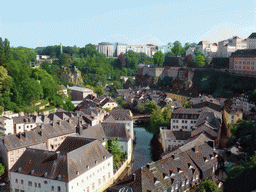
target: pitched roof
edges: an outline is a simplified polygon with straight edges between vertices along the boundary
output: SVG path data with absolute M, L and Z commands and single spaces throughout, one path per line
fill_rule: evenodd
M 19 159 L 11 169 L 10 172 L 18 172 L 22 174 L 31 175 L 37 177 L 42 177 L 54 180 L 60 180 L 58 181 L 68 182 L 76 178 L 80 174 L 82 174 L 105 160 L 105 158 L 110 158 L 112 155 L 96 140 L 77 137 L 67 137 L 65 141 L 61 144 L 59 148 L 59 152 L 55 151 L 48 151 L 37 149 L 28 148 L 22 155 Z
M 249 39 L 251 39 L 256 38 L 256 33 L 252 33 L 248 38 Z
M 129 109 L 116 109 L 112 111 L 111 111 L 110 115 L 116 120 L 132 120 L 134 119 L 130 116 L 130 112 L 131 113 Z
M 115 137 L 119 139 L 117 140 L 128 141 L 129 139 L 129 133 L 128 135 L 127 130 L 124 123 L 104 123 L 104 121 L 101 125 L 105 133 L 106 137 L 111 138 Z
M 238 50 L 232 53 L 230 57 L 256 57 L 256 49 L 246 49 L 242 50 Z
M 86 128 L 82 130 L 80 134 L 76 134 L 76 136 L 79 136 L 87 138 L 91 138 L 99 140 L 101 143 L 105 141 L 107 138 L 107 137 L 103 129 L 101 124 L 98 124 L 94 126 L 89 126 Z
M 75 127 L 77 124 L 77 119 L 76 117 L 76 123 L 72 124 L 72 123 L 65 121 L 62 120 L 57 122 L 53 122 L 49 124 L 42 124 L 42 125 L 37 127 L 33 130 L 31 131 L 41 131 L 45 134 L 47 138 L 51 138 L 56 137 L 63 135 L 71 134 L 76 132 Z M 74 123 L 75 119 L 74 119 L 72 119 Z
M 190 131 L 174 131 L 166 130 L 166 138 L 174 140 L 187 140 L 189 137 L 190 139 L 191 133 Z
M 203 123 L 205 124 L 202 124 L 194 130 L 191 133 L 191 137 L 193 137 L 202 133 L 205 133 L 207 135 L 212 139 L 216 139 L 218 137 L 218 133 L 214 130 L 212 126 L 211 126 L 207 123 Z
M 174 109 L 172 114 L 198 114 L 202 113 L 203 110 L 202 109 L 192 108 L 182 108 L 184 107 L 180 108 Z
M 41 136 L 38 132 L 34 131 L 27 131 L 23 133 L 22 133 L 6 135 L 1 137 L 2 140 L 4 144 L 8 151 L 9 151 L 22 148 L 28 147 L 34 145 L 35 145 L 46 142 L 46 139 L 45 139 L 42 134 Z

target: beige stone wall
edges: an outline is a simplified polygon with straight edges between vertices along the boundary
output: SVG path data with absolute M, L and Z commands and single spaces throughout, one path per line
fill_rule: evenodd
M 21 156 L 24 152 L 26 149 L 27 148 L 19 148 L 21 149 L 11 150 L 13 151 L 8 151 L 7 155 L 8 161 L 8 169 L 9 171 L 12 167 Z
M 74 133 L 70 134 L 64 135 L 61 136 L 48 139 L 47 144 L 47 149 L 50 151 L 55 151 L 61 144 L 65 139 L 68 135 L 69 136 L 76 134 Z

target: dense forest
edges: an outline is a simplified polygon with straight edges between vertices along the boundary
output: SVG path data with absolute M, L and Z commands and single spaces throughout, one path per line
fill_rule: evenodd
M 72 106 L 70 98 L 65 98 L 59 91 L 61 88 L 60 84 L 62 83 L 56 75 L 55 73 L 49 73 L 45 70 L 41 68 L 33 68 L 29 65 L 33 62 L 36 62 L 37 51 L 33 49 L 23 47 L 19 47 L 15 48 L 10 46 L 10 42 L 6 38 L 4 41 L 0 38 L 0 82 L 0 93 L 1 91 L 0 99 L 1 113 L 8 110 L 13 111 L 19 112 L 23 111 L 26 113 L 31 113 L 40 110 L 35 107 L 35 103 L 41 100 L 48 102 L 57 107 L 63 107 L 69 110 L 72 110 Z

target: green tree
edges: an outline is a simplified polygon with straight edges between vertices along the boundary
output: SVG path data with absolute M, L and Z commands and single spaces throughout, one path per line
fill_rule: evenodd
M 205 65 L 205 57 L 204 56 L 199 54 L 199 56 L 198 54 L 195 58 L 195 63 L 199 66 L 201 67 Z
M 157 104 L 154 100 L 152 101 L 148 102 L 150 103 L 145 104 L 146 109 L 151 113 L 153 113 L 153 111 L 157 110 L 158 106 L 157 108 Z
M 241 139 L 241 145 L 244 149 L 249 155 L 253 155 L 256 150 L 256 128 L 255 124 L 250 121 L 244 120 L 240 121 L 235 124 L 232 124 L 231 127 L 232 138 L 235 140 Z
M 183 56 L 184 52 L 184 49 L 179 41 L 175 41 L 172 46 L 171 50 L 174 54 L 176 56 Z
M 222 192 L 222 191 L 217 185 L 215 181 L 211 179 L 207 179 L 209 180 L 202 181 L 199 186 L 199 187 L 196 188 L 195 192 Z
M 5 59 L 4 46 L 2 38 L 0 36 L 0 66 L 5 66 L 6 62 L 5 64 Z
M 116 169 L 117 169 L 119 164 L 120 164 L 122 154 L 120 146 L 120 142 L 115 138 L 112 138 L 108 140 L 106 144 L 106 149 L 113 155 L 114 167 Z
M 11 57 L 10 53 L 11 55 L 10 51 L 11 53 L 10 47 L 10 43 L 6 37 L 3 43 L 4 47 L 5 62 L 7 63 L 10 62 Z
M 59 64 L 60 66 L 69 67 L 70 63 L 70 57 L 71 59 L 70 55 L 69 55 L 66 53 L 62 53 L 61 55 L 60 53 Z
M 165 123 L 165 121 L 161 110 L 160 109 L 158 110 L 153 110 L 151 115 L 150 116 L 150 121 L 149 119 L 150 126 L 149 124 L 150 132 L 154 134 L 155 134 L 159 133 L 159 129 L 160 125 Z
M 70 112 L 73 112 L 75 108 L 74 104 L 72 102 L 70 97 L 67 97 L 65 100 L 65 102 L 63 106 L 64 109 Z
M 0 92 L 9 92 L 10 90 L 12 79 L 8 74 L 7 70 L 2 66 L 0 66 Z
M 157 51 L 153 56 L 154 64 L 156 64 L 158 66 L 162 66 L 164 61 L 164 55 L 161 50 L 159 51 Z
M 114 81 L 113 84 L 113 89 L 122 89 L 123 87 L 122 83 L 119 81 Z
M 120 96 L 116 98 L 116 100 L 121 107 L 123 108 L 127 103 L 127 102 L 123 100 L 121 96 Z
M 2 176 L 4 174 L 5 170 L 5 166 L 1 163 L 0 164 L 0 176 Z
M 240 175 L 245 171 L 245 167 L 241 165 L 236 165 L 232 167 L 228 172 L 227 177 L 230 179 L 234 179 L 238 177 Z
M 187 102 L 182 106 L 185 108 L 191 108 L 192 106 L 192 105 L 191 101 Z
M 96 50 L 94 45 L 90 44 L 86 44 L 88 45 L 85 45 L 85 47 L 80 49 L 79 52 L 79 53 L 82 57 L 86 57 L 87 55 L 92 56 L 97 54 L 97 50 Z
M 162 113 L 163 119 L 164 117 L 164 122 L 165 124 L 169 124 L 170 122 L 171 117 L 172 113 L 172 110 L 170 106 L 168 105 L 166 105 Z

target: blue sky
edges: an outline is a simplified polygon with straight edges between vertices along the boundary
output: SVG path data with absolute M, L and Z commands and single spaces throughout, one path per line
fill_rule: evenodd
M 75 46 L 82 47 L 89 43 L 96 44 L 103 41 L 118 42 L 122 42 L 130 44 L 154 43 L 160 45 L 164 45 L 179 40 L 183 45 L 187 42 L 198 42 L 202 40 L 208 40 L 215 42 L 237 35 L 246 39 L 252 32 L 256 32 L 256 0 L 250 0 L 243 1 L 231 0 L 171 0 L 167 1 L 139 0 L 119 1 L 115 0 L 103 1 L 96 1 L 75 0 L 71 1 L 61 0 L 52 0 L 36 1 L 28 0 L 20 1 L 14 0 L 0 2 L 1 7 L 0 18 L 0 37 L 7 38 L 13 47 L 22 46 L 33 48 L 37 47 L 39 44 L 43 46 L 56 45 L 61 43 L 65 46 Z

